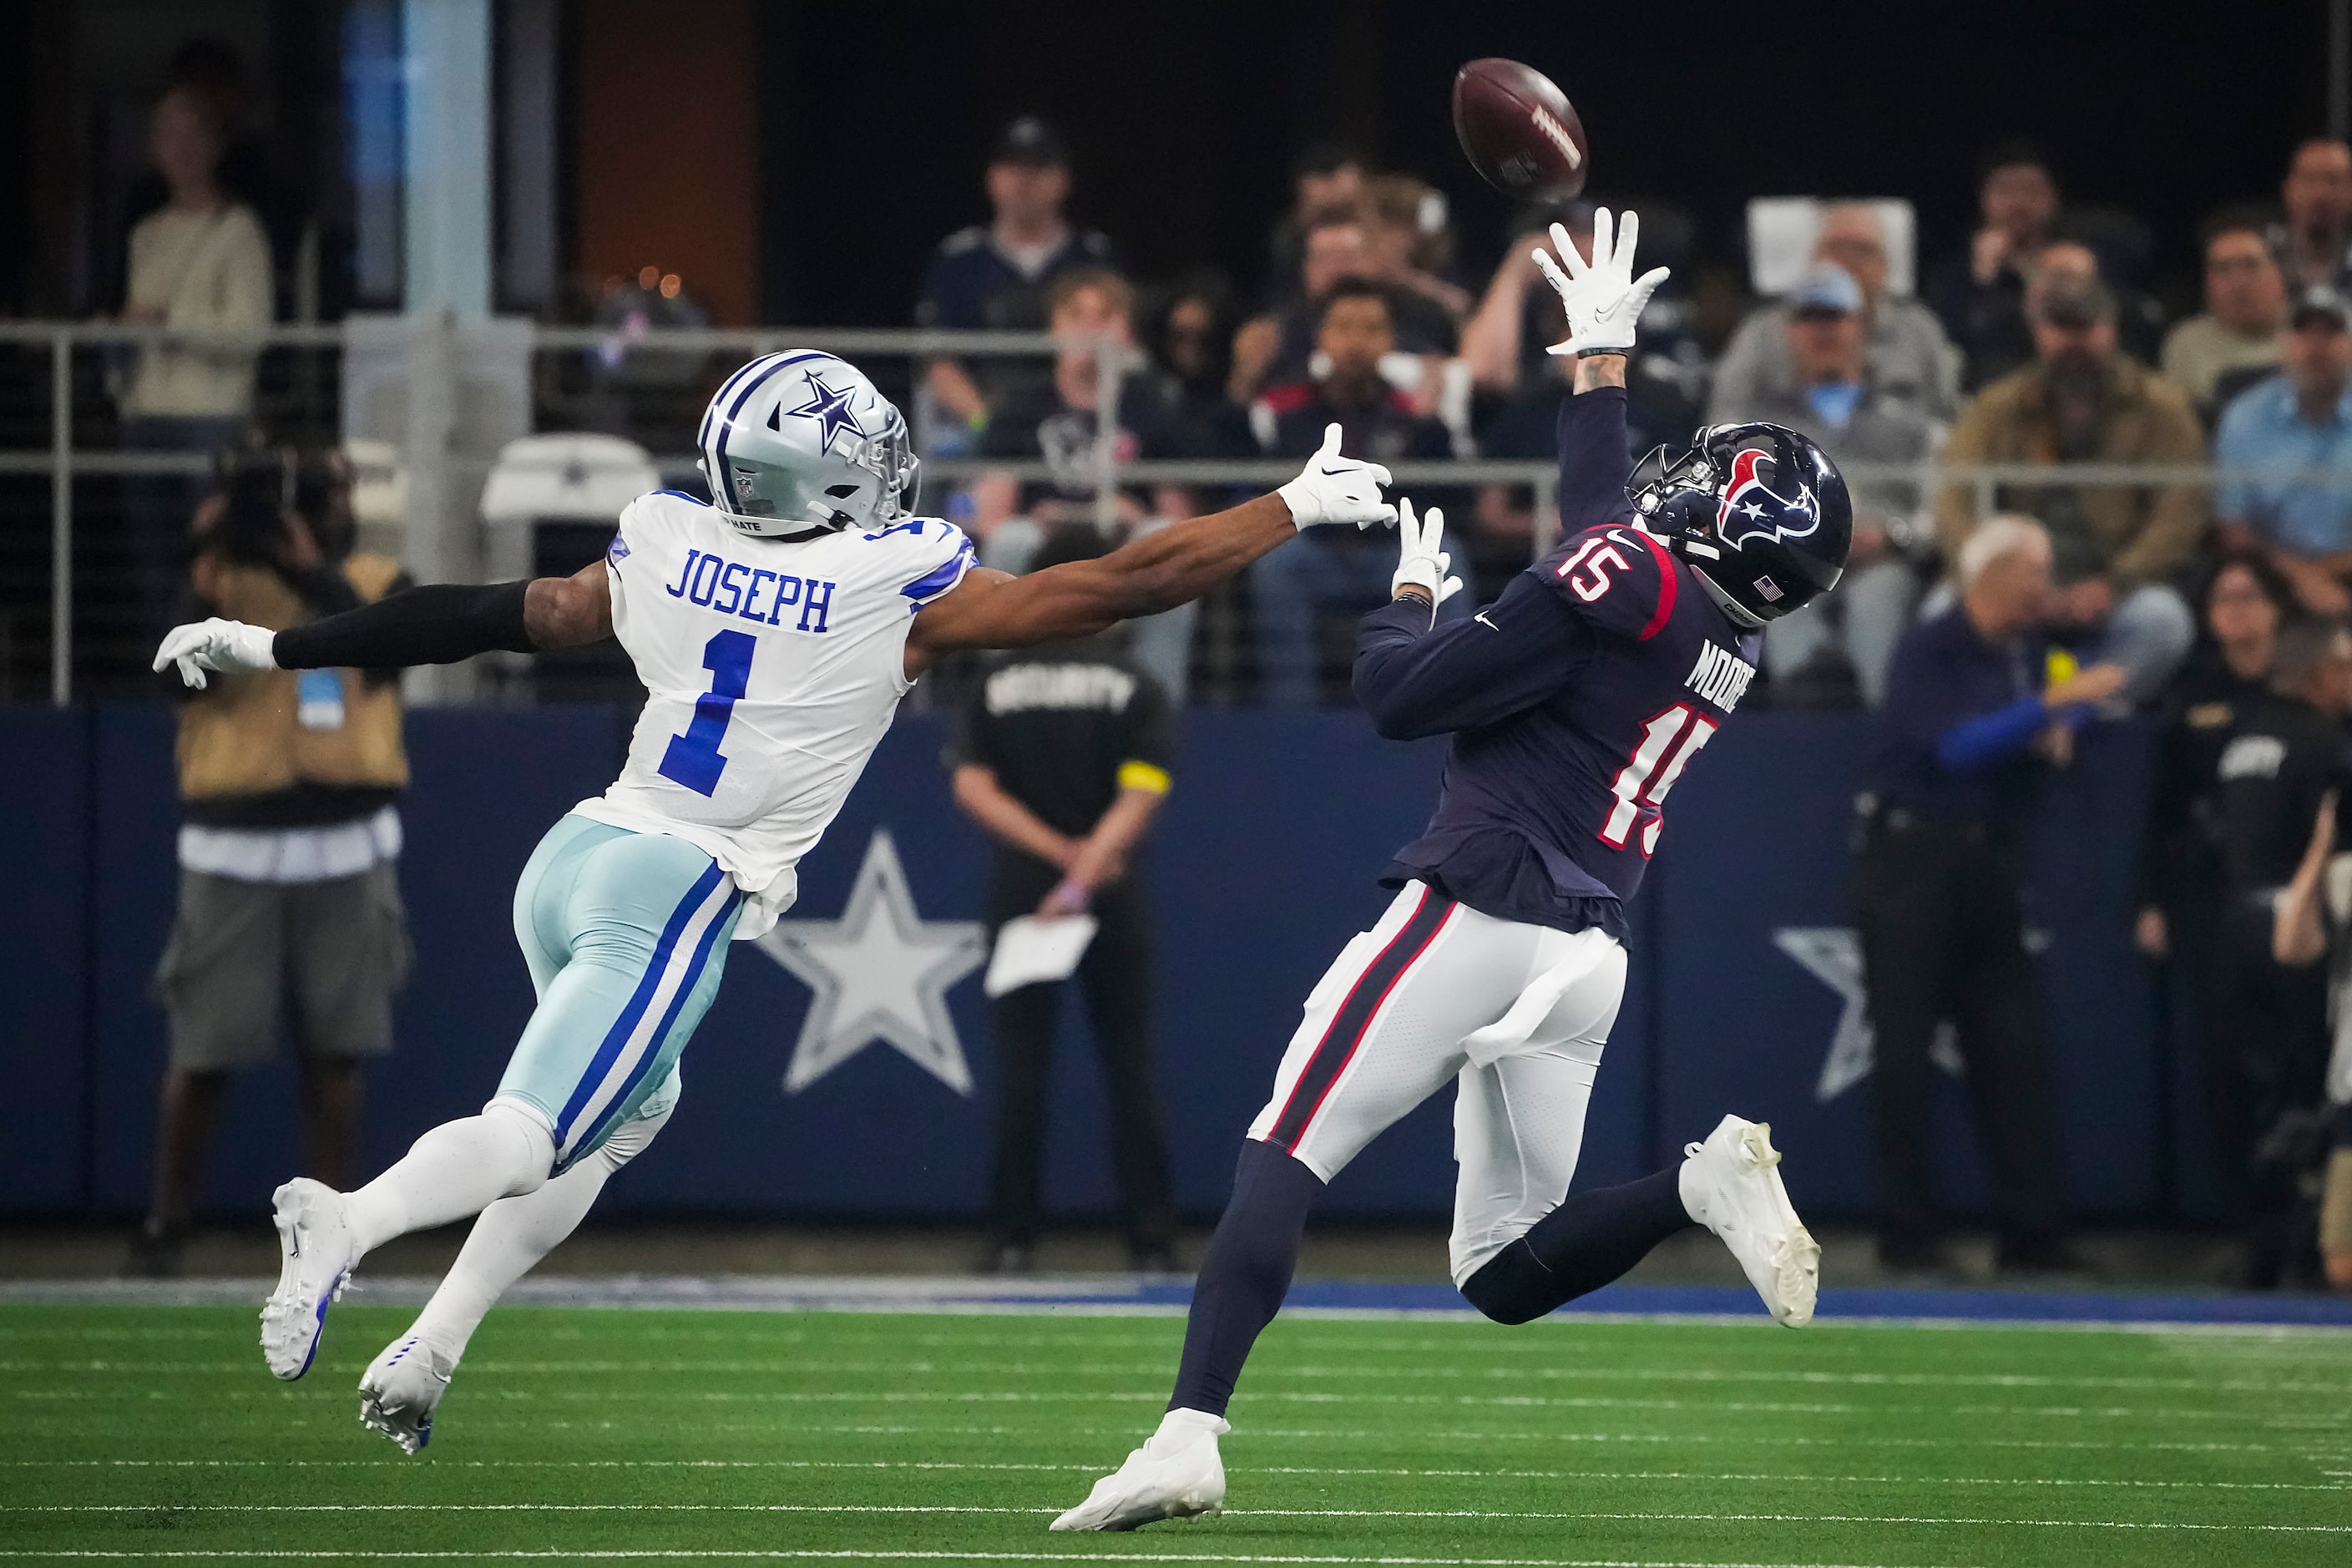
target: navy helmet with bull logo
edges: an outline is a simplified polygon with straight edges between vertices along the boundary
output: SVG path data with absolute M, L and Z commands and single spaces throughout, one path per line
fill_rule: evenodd
M 1670 460 L 1663 445 L 1638 464 L 1627 489 L 1640 524 L 1685 558 L 1716 602 L 1736 621 L 1753 626 L 1787 615 L 1836 584 L 1852 544 L 1852 505 L 1846 485 L 1829 456 L 1813 441 L 1791 428 L 1769 423 L 1743 423 L 1701 428 L 1687 451 Z

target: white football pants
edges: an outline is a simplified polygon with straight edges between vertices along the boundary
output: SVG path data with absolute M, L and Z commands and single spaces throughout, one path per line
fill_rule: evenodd
M 1411 881 L 1374 927 L 1351 940 L 1307 997 L 1303 1018 L 1278 1068 L 1273 1095 L 1247 1134 L 1288 1152 L 1328 1183 L 1371 1140 L 1453 1079 L 1458 1079 L 1454 1145 L 1458 1173 L 1450 1265 L 1457 1286 L 1563 1200 L 1577 1163 L 1590 1096 L 1605 1041 L 1620 1007 L 1627 969 L 1624 949 L 1599 929 L 1574 933 L 1488 917 Z

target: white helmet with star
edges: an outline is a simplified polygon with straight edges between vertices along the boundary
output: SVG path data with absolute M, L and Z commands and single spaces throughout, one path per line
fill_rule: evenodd
M 884 525 L 908 514 L 919 480 L 919 468 L 904 416 L 856 367 L 830 353 L 793 349 L 756 358 L 731 375 L 710 400 L 698 432 L 699 461 L 718 510 L 747 535 L 773 536 L 808 531 Z

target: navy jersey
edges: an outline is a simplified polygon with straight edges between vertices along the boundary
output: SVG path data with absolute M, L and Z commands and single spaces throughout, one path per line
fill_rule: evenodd
M 1513 580 L 1498 600 L 1473 619 L 1433 626 L 1427 606 L 1401 600 L 1365 618 L 1354 672 L 1357 694 L 1383 735 L 1400 739 L 1448 731 L 1454 735 L 1439 805 L 1423 835 L 1397 853 L 1382 881 L 1418 879 L 1486 914 L 1576 931 L 1596 926 L 1624 938 L 1623 912 L 1659 840 L 1666 795 L 1736 706 L 1755 673 L 1758 637 L 1734 625 L 1676 555 L 1635 524 L 1628 498 L 1624 392 L 1607 387 L 1564 399 L 1559 427 L 1563 542 Z

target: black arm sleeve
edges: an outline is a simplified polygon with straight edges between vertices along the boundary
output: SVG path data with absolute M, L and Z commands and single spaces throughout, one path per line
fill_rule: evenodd
M 289 668 L 379 668 L 457 662 L 487 651 L 535 652 L 524 621 L 526 581 L 484 586 L 436 584 L 416 587 L 320 620 L 277 633 L 272 650 L 279 667 Z
M 356 589 L 341 570 L 330 565 L 322 565 L 310 572 L 294 572 L 280 568 L 279 574 L 311 613 L 321 617 L 342 613 L 358 606 L 361 602 Z

